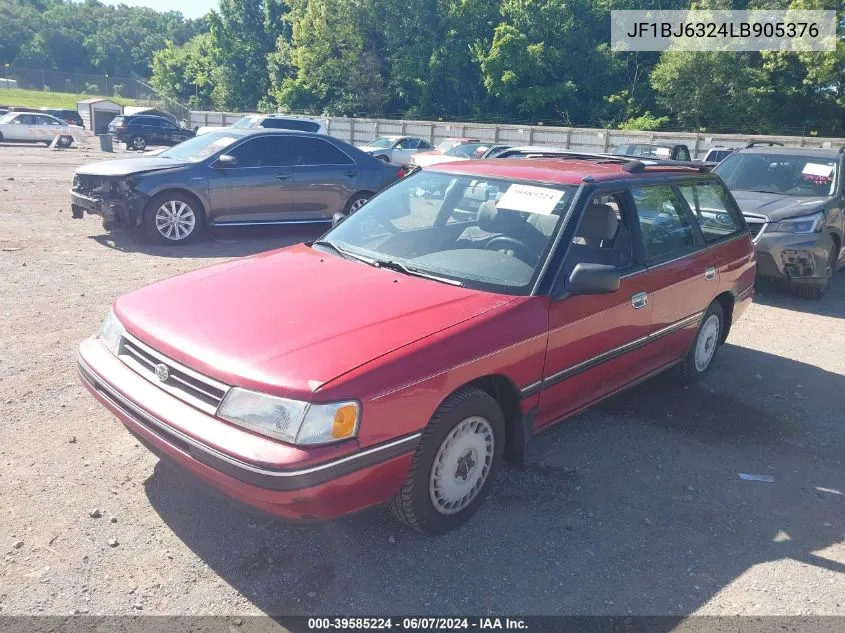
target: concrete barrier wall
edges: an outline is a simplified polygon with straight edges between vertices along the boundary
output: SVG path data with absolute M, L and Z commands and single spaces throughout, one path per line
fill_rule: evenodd
M 485 142 L 515 145 L 547 145 L 587 152 L 609 152 L 619 144 L 637 142 L 644 143 L 685 144 L 689 147 L 693 158 L 703 158 L 707 150 L 715 146 L 741 147 L 752 141 L 774 141 L 792 147 L 836 148 L 845 144 L 845 138 L 834 138 L 783 136 L 673 132 L 633 132 L 620 130 L 542 126 L 400 120 L 323 117 L 331 135 L 354 144 L 363 144 L 377 136 L 396 134 L 417 136 L 436 143 L 448 137 L 475 137 Z M 191 126 L 228 126 L 243 117 L 245 113 L 191 111 Z

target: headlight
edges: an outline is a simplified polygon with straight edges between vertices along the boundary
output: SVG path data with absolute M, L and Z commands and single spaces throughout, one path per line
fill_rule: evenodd
M 232 423 L 292 444 L 307 445 L 326 444 L 356 437 L 360 415 L 360 408 L 357 402 L 351 401 L 326 404 L 314 404 L 273 396 L 239 388 L 231 388 L 218 410 L 218 416 Z
M 819 232 L 823 226 L 824 220 L 824 212 L 819 212 L 811 215 L 788 219 L 769 225 L 767 232 L 794 233 L 799 233 L 801 234 Z
M 112 310 L 110 310 L 103 323 L 96 337 L 114 354 L 117 355 L 121 339 L 125 331 L 123 326 Z

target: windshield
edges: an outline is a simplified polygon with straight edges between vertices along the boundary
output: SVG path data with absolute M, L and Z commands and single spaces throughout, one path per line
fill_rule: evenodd
M 373 199 L 335 227 L 323 238 L 348 253 L 372 260 L 382 260 L 400 264 L 411 270 L 441 277 L 471 288 L 511 294 L 528 294 L 549 251 L 562 216 L 571 202 L 575 188 L 474 176 L 421 171 L 400 181 Z
M 469 158 L 479 158 L 489 149 L 489 145 L 478 143 L 465 143 L 457 146 L 446 152 L 445 155 L 449 156 Z
M 2 116 L 0 116 L 0 124 L 8 123 L 14 119 L 17 113 L 11 112 L 6 114 Z
M 436 148 L 439 152 L 444 153 L 461 144 L 461 141 L 451 140 L 444 140 L 437 145 Z
M 384 137 L 380 137 L 373 140 L 367 143 L 367 146 L 378 148 L 390 148 L 394 143 L 396 139 L 388 138 Z
M 836 189 L 837 170 L 835 158 L 795 154 L 769 153 L 745 153 L 739 152 L 726 157 L 714 170 L 725 182 L 729 189 L 770 193 L 792 196 L 821 197 L 832 196 Z
M 198 162 L 205 159 L 237 141 L 240 137 L 224 131 L 218 131 L 191 138 L 162 152 L 158 156 L 186 162 Z
M 240 119 L 230 126 L 231 128 L 238 129 L 249 129 L 253 127 L 255 122 L 255 117 L 247 116 Z

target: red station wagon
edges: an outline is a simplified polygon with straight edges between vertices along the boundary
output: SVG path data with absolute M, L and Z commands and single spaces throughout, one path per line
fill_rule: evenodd
M 755 270 L 754 247 L 735 201 L 718 176 L 676 164 L 574 155 L 548 159 L 449 162 L 402 179 L 338 223 L 319 240 L 225 263 L 162 281 L 118 298 L 98 334 L 80 344 L 78 362 L 84 385 L 143 443 L 234 498 L 274 515 L 299 520 L 326 520 L 386 502 L 405 524 L 425 533 L 443 533 L 464 523 L 484 500 L 503 460 L 521 463 L 529 439 L 567 417 L 631 385 L 672 367 L 687 382 L 703 377 L 730 328 L 752 301 Z

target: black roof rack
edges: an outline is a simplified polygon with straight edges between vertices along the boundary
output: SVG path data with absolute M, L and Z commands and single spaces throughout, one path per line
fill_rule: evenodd
M 752 141 L 745 146 L 746 149 L 751 148 L 758 146 L 768 146 L 770 147 L 775 146 L 779 146 L 783 147 L 784 143 L 772 141 Z
M 641 173 L 650 167 L 680 167 L 694 169 L 700 172 L 710 172 L 710 168 L 703 163 L 690 161 L 664 160 L 658 159 L 646 159 L 645 161 L 635 160 L 628 160 L 622 167 L 623 170 L 630 173 Z

